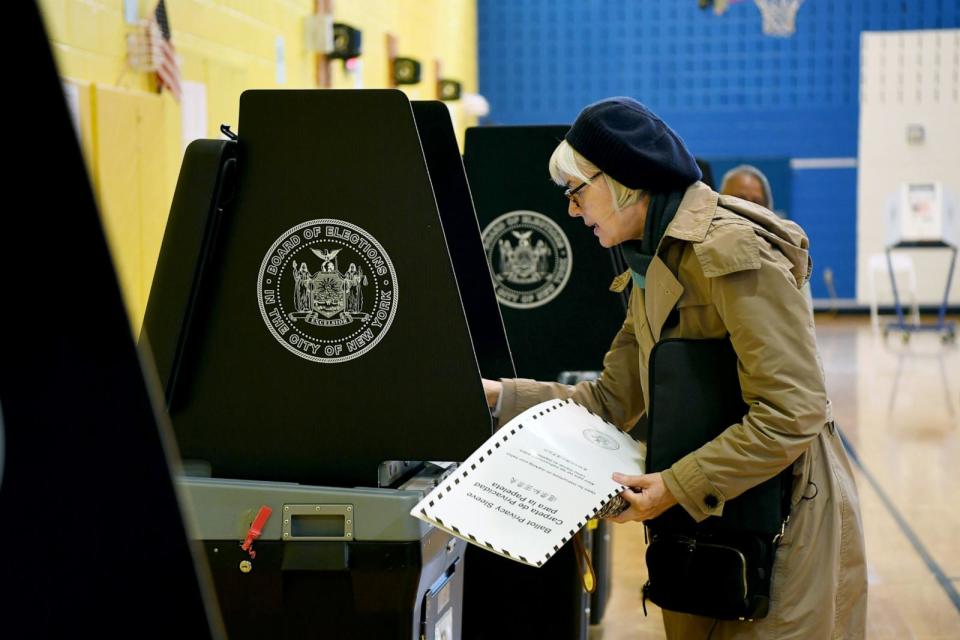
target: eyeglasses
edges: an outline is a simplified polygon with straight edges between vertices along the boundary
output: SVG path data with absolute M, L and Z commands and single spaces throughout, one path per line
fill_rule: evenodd
M 572 202 L 580 209 L 581 205 L 577 197 L 577 194 L 591 184 L 593 180 L 602 175 L 603 171 L 598 171 L 585 182 L 583 182 L 575 188 L 568 188 L 563 192 L 565 197 Z

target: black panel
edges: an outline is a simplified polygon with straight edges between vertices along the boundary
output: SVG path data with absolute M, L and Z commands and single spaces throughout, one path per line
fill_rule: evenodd
M 712 189 L 716 189 L 712 167 L 709 161 L 701 158 L 695 158 L 696 163 L 700 169 L 702 174 L 701 181 Z
M 448 108 L 441 101 L 413 101 L 412 106 L 439 210 L 443 227 L 457 279 L 481 373 L 486 379 L 511 378 L 516 375 L 489 269 L 485 256 L 471 196 Z
M 375 485 L 378 463 L 387 459 L 463 460 L 489 435 L 491 426 L 471 342 L 409 101 L 395 90 L 307 91 L 247 91 L 241 97 L 236 196 L 222 223 L 216 252 L 188 341 L 196 365 L 191 375 L 190 400 L 172 412 L 183 457 L 210 461 L 214 476 L 334 485 Z M 361 296 L 337 298 L 352 263 L 363 271 Z M 316 360 L 329 348 L 332 362 L 312 361 L 294 353 L 291 336 Z M 313 294 L 296 284 L 293 261 L 307 271 Z M 362 349 L 350 351 L 365 328 L 370 331 Z M 268 328 L 269 318 L 277 319 L 283 337 Z M 320 219 L 342 222 L 306 224 Z M 271 273 L 272 258 L 280 265 Z
M 410 640 L 423 560 L 420 542 L 339 543 L 259 541 L 253 571 L 243 575 L 236 567 L 249 557 L 235 541 L 204 541 L 230 640 L 253 640 L 269 638 L 296 639 L 358 638 Z
M 612 540 L 612 523 L 605 519 L 600 519 L 592 533 L 592 545 L 591 558 L 595 573 L 596 581 L 595 591 L 590 596 L 590 625 L 597 625 L 601 623 L 612 595 L 613 549 Z
M 189 395 L 190 373 L 195 365 L 185 344 L 200 300 L 217 284 L 210 281 L 207 263 L 216 260 L 215 248 L 219 227 L 235 186 L 236 158 L 236 142 L 224 140 L 197 140 L 188 145 L 167 223 L 144 318 L 141 343 L 150 348 L 170 408 L 176 400 L 185 401 Z
M 5 636 L 46 637 L 213 637 L 204 607 L 204 588 L 195 570 L 164 449 L 176 456 L 165 418 L 153 409 L 160 394 L 145 382 L 91 188 L 40 17 L 34 3 L 16 3 L 8 8 L 27 64 L 11 66 L 11 82 L 33 106 L 18 109 L 17 122 L 5 134 L 5 151 L 14 162 L 7 197 L 18 205 L 1 218 L 3 271 L 19 283 L 7 301 L 7 320 L 0 335 L 0 400 L 3 415 L 0 508 L 2 521 Z M 220 629 L 219 616 L 213 612 L 214 628 Z
M 737 355 L 729 339 L 696 340 L 688 339 L 664 339 L 657 343 L 650 355 L 649 371 L 650 387 L 649 428 L 646 467 L 648 472 L 659 472 L 670 467 L 676 461 L 715 438 L 731 425 L 741 422 L 749 409 L 743 399 L 738 375 L 739 367 Z M 792 480 L 792 464 L 778 474 L 725 503 L 722 517 L 712 517 L 698 523 L 678 504 L 648 523 L 657 531 L 677 531 L 732 530 L 774 534 L 779 530 L 790 506 L 782 500 L 789 495 Z M 717 500 L 717 496 L 708 496 L 706 500 Z
M 476 127 L 467 130 L 464 161 L 481 229 L 486 229 L 496 218 L 513 211 L 533 211 L 544 215 L 557 224 L 569 242 L 572 267 L 569 279 L 560 293 L 542 305 L 527 309 L 520 309 L 500 304 L 517 372 L 522 377 L 551 380 L 564 370 L 597 370 L 601 368 L 603 356 L 623 321 L 625 314 L 624 297 L 608 290 L 611 281 L 618 274 L 611 251 L 603 248 L 580 220 L 569 216 L 561 188 L 551 182 L 548 170 L 548 159 L 569 128 L 564 126 L 519 126 L 515 127 Z M 508 242 L 519 242 L 516 237 L 507 235 Z M 495 278 L 499 265 L 493 264 Z M 487 252 L 490 259 L 492 250 L 488 245 Z
M 466 578 L 464 588 L 463 640 L 488 640 L 538 638 L 554 640 L 586 640 L 590 615 L 588 611 L 589 600 L 582 584 L 573 544 L 569 542 L 542 567 L 534 568 L 500 556 L 473 545 L 468 545 L 465 557 Z M 504 598 L 503 594 L 515 594 Z

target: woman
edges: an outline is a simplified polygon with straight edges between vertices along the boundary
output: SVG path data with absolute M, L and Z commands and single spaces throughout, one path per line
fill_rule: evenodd
M 852 472 L 830 414 L 810 309 L 801 290 L 810 273 L 807 237 L 796 224 L 778 218 L 764 207 L 733 197 L 719 195 L 700 182 L 700 171 L 680 137 L 642 104 L 629 98 L 611 98 L 586 107 L 553 154 L 549 168 L 554 181 L 566 187 L 570 215 L 581 219 L 604 247 L 620 247 L 630 268 L 611 288 L 620 291 L 633 282 L 627 317 L 604 359 L 604 369 L 598 380 L 573 386 L 524 380 L 483 381 L 489 405 L 496 407 L 501 424 L 540 401 L 570 397 L 627 430 L 643 415 L 648 398 L 648 355 L 657 341 L 666 338 L 729 338 L 737 354 L 742 395 L 749 409 L 743 420 L 663 472 L 636 476 L 614 475 L 614 480 L 632 488 L 621 495 L 631 505 L 614 522 L 650 520 L 677 503 L 698 522 L 723 513 L 724 503 L 793 465 L 792 513 L 775 555 L 769 615 L 754 622 L 718 620 L 663 610 L 664 623 L 668 638 L 861 638 L 865 634 L 866 584 L 862 529 Z

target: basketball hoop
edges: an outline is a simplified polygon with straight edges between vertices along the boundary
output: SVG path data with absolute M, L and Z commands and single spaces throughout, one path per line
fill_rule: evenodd
M 803 0 L 754 0 L 762 15 L 763 21 L 763 34 L 779 37 L 789 37 L 795 33 L 795 20 L 797 12 Z

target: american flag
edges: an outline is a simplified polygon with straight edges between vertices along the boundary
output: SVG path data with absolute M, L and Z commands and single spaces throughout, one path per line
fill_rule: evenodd
M 177 101 L 180 101 L 182 93 L 180 69 L 177 62 L 176 55 L 171 39 L 171 32 L 164 0 L 160 0 L 150 18 L 150 28 L 149 33 L 154 40 L 153 45 L 159 53 L 157 71 L 157 77 L 160 91 L 165 86 Z

